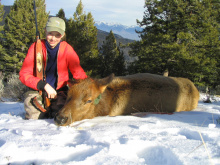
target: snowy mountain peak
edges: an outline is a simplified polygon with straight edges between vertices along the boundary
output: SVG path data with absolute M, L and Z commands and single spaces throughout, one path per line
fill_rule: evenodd
M 138 26 L 136 25 L 129 26 L 120 24 L 121 23 L 117 23 L 111 22 L 111 23 L 99 21 L 95 22 L 96 25 L 101 26 L 106 25 L 104 26 L 118 27 L 122 27 L 126 29 L 133 28 L 138 28 Z
M 117 23 L 110 23 L 100 22 L 96 22 L 95 25 L 97 28 L 98 29 L 102 30 L 103 31 L 110 32 L 112 29 L 113 33 L 114 33 L 119 35 L 123 37 L 124 38 L 135 40 L 140 40 L 140 37 L 139 39 L 138 35 L 135 30 L 139 30 L 137 31 L 143 30 L 138 26 L 128 26 Z

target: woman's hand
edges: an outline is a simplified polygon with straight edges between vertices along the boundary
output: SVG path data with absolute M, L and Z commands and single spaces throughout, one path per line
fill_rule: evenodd
M 44 88 L 47 93 L 48 97 L 49 98 L 53 99 L 56 98 L 57 94 L 56 90 L 47 83 Z

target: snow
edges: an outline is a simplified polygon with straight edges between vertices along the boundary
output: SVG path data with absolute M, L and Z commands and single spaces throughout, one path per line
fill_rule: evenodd
M 171 115 L 165 114 L 136 114 L 132 116 L 124 116 L 110 117 L 108 116 L 85 120 L 74 123 L 70 126 L 64 127 L 57 127 L 52 119 L 42 120 L 24 120 L 24 112 L 23 103 L 13 102 L 8 102 L 0 103 L 0 164 L 20 165 L 28 165 L 32 164 L 37 165 L 64 165 L 83 165 L 87 164 L 92 165 L 146 165 L 207 165 L 211 164 L 220 165 L 220 123 L 218 122 L 220 118 L 220 98 L 216 98 L 216 100 L 209 104 L 200 101 L 198 106 L 194 111 L 175 113 Z

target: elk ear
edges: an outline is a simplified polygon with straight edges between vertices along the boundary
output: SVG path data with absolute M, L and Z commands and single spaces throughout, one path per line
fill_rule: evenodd
M 107 77 L 103 78 L 98 80 L 98 83 L 101 85 L 108 85 L 114 78 L 114 74 L 113 73 Z
M 82 81 L 82 79 L 76 79 L 72 80 L 68 80 L 67 84 L 70 89 L 74 84 L 80 83 L 78 82 Z
M 114 74 L 112 73 L 111 75 L 102 79 L 99 79 L 98 81 L 99 87 L 101 91 L 102 94 L 105 90 L 109 83 L 111 83 L 114 78 Z

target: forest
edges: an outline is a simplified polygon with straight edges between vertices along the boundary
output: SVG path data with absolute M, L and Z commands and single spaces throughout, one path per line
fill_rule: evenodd
M 66 36 L 62 39 L 67 41 L 75 50 L 79 56 L 81 64 L 87 74 L 92 77 L 105 77 L 112 73 L 118 76 L 139 73 L 150 73 L 163 75 L 165 73 L 170 76 L 187 78 L 191 80 L 198 86 L 204 87 L 217 88 L 220 84 L 220 0 L 145 0 L 145 11 L 142 20 L 137 20 L 137 24 L 144 30 L 136 32 L 140 35 L 140 40 L 124 45 L 120 43 L 118 45 L 113 32 L 111 30 L 100 48 L 98 47 L 97 30 L 94 19 L 91 12 L 86 13 L 83 9 L 82 0 L 74 10 L 73 8 L 73 16 L 66 19 L 64 10 L 60 9 L 56 16 L 64 19 L 66 23 Z M 3 6 L 0 2 L 0 22 L 4 19 L 5 24 L 0 26 L 0 73 L 1 81 L 8 80 L 12 74 L 18 74 L 29 47 L 36 39 L 36 31 L 33 5 L 33 1 L 27 0 L 16 0 L 11 8 L 10 13 L 4 18 L 4 13 Z M 42 39 L 45 37 L 44 27 L 50 14 L 46 12 L 45 0 L 36 0 L 38 28 Z M 130 49 L 129 56 L 133 57 L 135 60 L 131 62 L 125 61 L 123 49 L 126 47 Z

